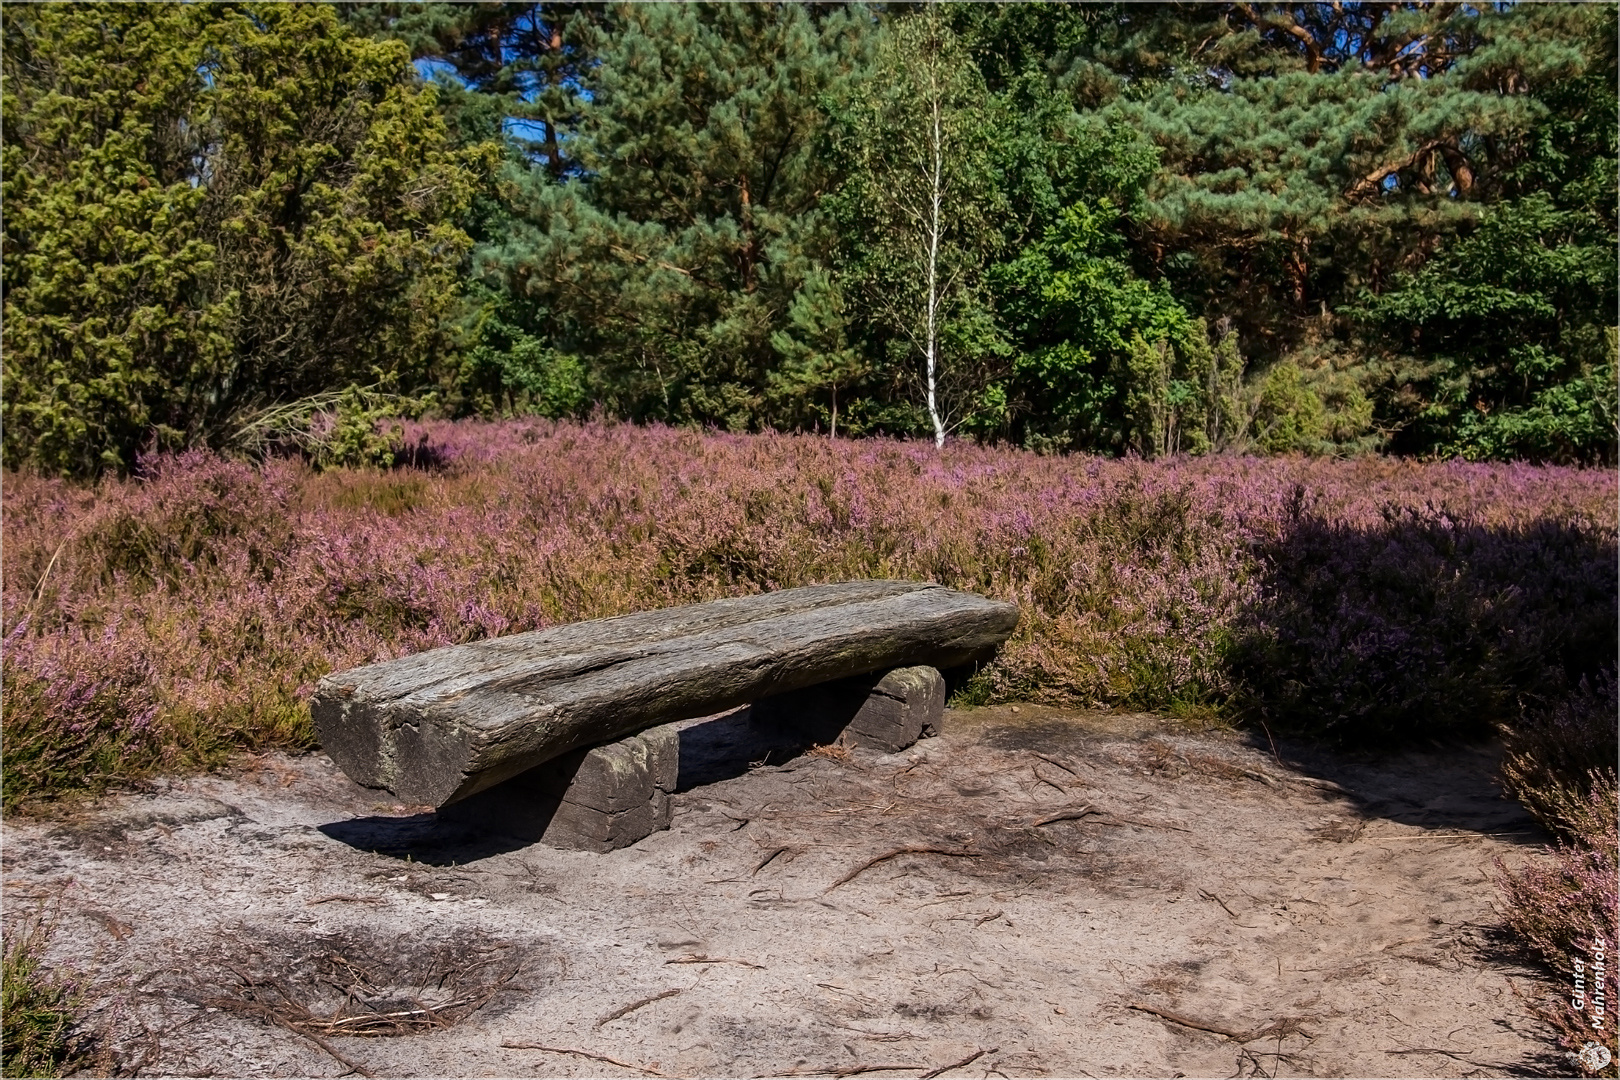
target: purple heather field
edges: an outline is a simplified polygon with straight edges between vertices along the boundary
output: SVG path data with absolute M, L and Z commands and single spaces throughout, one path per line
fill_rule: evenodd
M 87 486 L 22 474 L 9 477 L 4 494 L 4 613 L 8 800 L 85 776 L 214 760 L 228 749 L 310 745 L 304 697 L 322 673 L 444 644 L 662 606 L 828 581 L 876 577 L 928 580 L 1016 602 L 1025 618 L 1000 659 L 965 688 L 971 699 L 1156 708 L 1191 716 L 1256 715 L 1281 728 L 1357 742 L 1480 733 L 1563 696 L 1615 657 L 1616 491 L 1612 472 L 1509 464 L 1419 463 L 1391 459 L 1209 458 L 1153 462 L 1048 455 L 972 445 L 705 434 L 669 428 L 532 422 L 421 424 L 409 434 L 418 468 L 317 473 L 294 459 L 252 465 L 200 453 L 146 460 L 139 476 Z

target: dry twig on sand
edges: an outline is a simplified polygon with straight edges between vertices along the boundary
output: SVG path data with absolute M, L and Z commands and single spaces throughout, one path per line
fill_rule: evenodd
M 873 858 L 850 871 L 826 888 L 823 893 L 829 892 L 847 883 L 866 870 L 889 859 L 908 854 L 937 854 L 952 857 L 979 857 L 982 853 L 928 846 L 904 846 L 890 851 Z
M 1171 823 L 1157 822 L 1108 814 L 1088 802 L 1047 816 L 1032 823 L 1032 828 L 1067 820 L 1079 820 L 1091 817 L 1091 823 L 1119 827 L 1127 825 L 1135 825 L 1141 827 L 1186 832 L 1191 830 Z
M 1282 778 L 1285 782 L 1314 788 L 1345 796 L 1357 800 L 1366 801 L 1362 796 L 1332 781 L 1306 776 L 1286 776 Z
M 607 1063 L 637 1071 L 646 1075 L 662 1077 L 668 1075 L 654 1069 L 579 1049 L 562 1047 L 553 1047 L 535 1043 L 520 1043 L 509 1041 L 503 1041 L 500 1047 L 510 1049 L 538 1050 L 555 1054 L 578 1056 Z
M 363 956 L 357 961 L 336 950 L 314 957 L 314 969 L 278 975 L 273 972 L 250 972 L 228 962 L 223 969 L 235 978 L 233 984 L 190 999 L 203 1006 L 222 1009 L 280 1026 L 309 1040 L 354 1072 L 372 1075 L 361 1066 L 340 1055 L 323 1037 L 340 1036 L 395 1036 L 448 1028 L 476 1011 L 508 985 L 521 967 L 520 962 L 504 971 L 487 970 L 499 961 L 489 957 L 464 960 L 458 965 L 410 978 L 407 984 L 422 988 L 435 984 L 448 991 L 447 1000 L 423 1002 L 400 981 L 397 973 L 378 968 Z M 344 995 L 334 1009 L 319 1000 L 330 996 L 327 987 Z
M 1061 821 L 1070 820 L 1078 820 L 1090 815 L 1103 813 L 1092 804 L 1088 802 L 1075 807 L 1071 807 L 1039 819 L 1032 823 L 1032 828 Z
M 1199 894 L 1200 898 L 1206 900 L 1215 902 L 1235 921 L 1239 921 L 1239 916 L 1217 895 L 1204 889 L 1200 889 Z
M 109 914 L 91 909 L 84 909 L 83 914 L 99 923 L 110 934 L 117 940 L 122 941 L 134 932 L 134 927 Z
M 781 846 L 774 849 L 762 858 L 753 869 L 751 873 L 756 874 L 779 856 L 789 851 L 789 847 L 785 846 Z
M 1241 1032 L 1215 1024 L 1187 1017 L 1138 1002 L 1127 1002 L 1125 1007 L 1149 1013 L 1179 1025 L 1220 1035 L 1236 1042 L 1243 1042 L 1252 1037 L 1251 1033 Z
M 745 960 L 734 958 L 712 958 L 705 955 L 691 954 L 681 957 L 664 960 L 665 965 L 676 964 L 721 964 L 728 963 L 763 970 L 763 966 Z
M 1035 752 L 1034 756 L 1059 768 L 1073 776 L 1079 779 L 1080 775 L 1072 768 L 1055 758 L 1042 753 Z
M 636 1010 L 653 1003 L 679 994 L 682 990 L 678 988 L 664 991 L 628 1004 L 604 1016 L 595 1022 L 594 1027 L 599 1028 Z
M 1111 825 L 1134 825 L 1147 828 L 1184 832 L 1192 832 L 1188 828 L 1168 822 L 1156 822 L 1140 819 L 1114 816 L 1106 819 L 1098 818 L 1099 823 Z
M 1031 770 L 1032 774 L 1038 782 L 1045 784 L 1055 789 L 1064 794 L 1068 794 L 1068 788 L 1042 774 L 1039 770 L 1038 765 L 1032 765 Z
M 342 894 L 333 894 L 323 896 L 307 901 L 306 906 L 315 906 L 330 902 L 350 902 L 380 904 L 388 902 L 385 898 Z
M 824 1069 L 800 1070 L 759 1074 L 753 1080 L 763 1080 L 770 1077 L 797 1076 L 827 1076 L 839 1078 L 880 1071 L 907 1071 L 925 1068 L 923 1066 L 912 1064 L 859 1064 L 854 1066 Z
M 1507 1070 L 1513 1066 L 1502 1063 L 1492 1063 L 1480 1062 L 1449 1050 L 1438 1048 L 1427 1048 L 1410 1047 L 1399 1049 L 1384 1049 L 1383 1053 L 1393 1055 L 1418 1054 L 1436 1054 L 1446 1056 L 1478 1068 Z
M 982 1048 L 958 1061 L 952 1063 L 921 1074 L 918 1080 L 930 1080 L 941 1075 L 946 1072 L 968 1065 L 985 1055 L 999 1052 L 999 1047 L 993 1047 L 987 1050 Z

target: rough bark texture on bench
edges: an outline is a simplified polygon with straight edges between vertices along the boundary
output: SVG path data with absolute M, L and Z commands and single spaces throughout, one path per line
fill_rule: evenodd
M 443 807 L 570 751 L 606 742 L 661 723 L 707 714 L 828 681 L 901 666 L 951 667 L 988 658 L 1018 623 L 1017 607 L 933 585 L 871 580 L 804 588 L 586 622 L 441 649 L 327 676 L 319 685 L 310 707 L 322 746 L 348 775 L 365 786 L 385 788 L 406 801 Z
M 946 681 L 938 670 L 928 666 L 912 666 L 827 683 L 762 700 L 753 706 L 756 722 L 801 731 L 815 742 L 875 749 L 890 753 L 908 748 L 924 735 L 937 732 L 946 702 Z

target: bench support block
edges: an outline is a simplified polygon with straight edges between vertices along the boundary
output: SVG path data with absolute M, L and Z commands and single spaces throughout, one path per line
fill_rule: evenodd
M 441 819 L 466 823 L 505 835 L 567 849 L 606 852 L 629 845 L 670 825 L 672 809 L 669 797 L 675 789 L 679 768 L 679 740 L 676 728 L 666 724 L 614 742 L 567 754 L 437 811 Z
M 826 683 L 806 689 L 766 699 L 754 705 L 755 722 L 802 733 L 816 742 L 867 748 L 893 753 L 907 748 L 923 736 L 937 733 L 946 702 L 946 686 L 942 674 L 931 666 L 910 666 Z

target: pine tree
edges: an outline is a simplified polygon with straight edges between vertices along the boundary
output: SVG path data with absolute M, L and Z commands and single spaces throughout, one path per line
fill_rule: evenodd
M 1533 137 L 1538 110 L 1527 90 L 1571 72 L 1578 53 L 1559 33 L 1522 33 L 1525 19 L 1552 22 L 1534 13 L 1444 3 L 1238 4 L 1129 12 L 1121 32 L 1137 55 L 1136 74 L 1121 83 L 1112 111 L 1149 135 L 1160 149 L 1163 171 L 1154 182 L 1138 236 L 1145 256 L 1206 314 L 1233 317 L 1246 341 L 1268 358 L 1298 346 L 1309 317 L 1332 311 L 1365 289 L 1380 292 L 1397 274 L 1479 220 L 1481 205 L 1495 197 L 1519 148 Z
M 1481 164 L 1474 182 L 1476 224 L 1438 245 L 1422 265 L 1400 269 L 1382 288 L 1366 287 L 1344 313 L 1358 320 L 1359 345 L 1377 354 L 1389 373 L 1379 407 L 1396 451 L 1567 461 L 1613 461 L 1616 453 L 1615 402 L 1616 216 L 1616 12 L 1611 5 L 1528 5 L 1492 16 L 1469 55 L 1458 61 L 1452 75 L 1470 86 L 1510 95 L 1533 118 L 1527 132 L 1484 140 L 1473 150 Z
M 1386 423 L 1397 430 L 1394 448 L 1406 452 L 1612 463 L 1616 458 L 1616 383 L 1617 233 L 1616 10 L 1611 6 L 1548 6 L 1522 8 L 1468 61 L 1474 79 L 1512 85 L 1527 67 L 1524 54 L 1562 46 L 1558 64 L 1525 80 L 1527 102 L 1538 113 L 1532 137 L 1498 146 L 1493 196 L 1475 229 L 1442 248 L 1419 269 L 1398 274 L 1390 289 L 1362 296 L 1366 346 L 1380 350 L 1394 377 L 1383 405 Z
M 829 163 L 815 152 L 825 119 L 820 100 L 858 69 L 870 19 L 858 11 L 730 4 L 726 5 L 627 5 L 611 9 L 589 45 L 599 61 L 582 84 L 582 119 L 572 146 L 580 174 L 559 184 L 536 170 L 511 170 L 505 185 L 517 222 L 508 241 L 481 253 L 482 272 L 522 299 L 561 352 L 590 359 L 593 396 L 624 415 L 745 428 L 774 420 L 772 372 L 780 362 L 772 337 L 789 328 L 789 312 L 828 241 L 817 205 L 829 182 Z
M 845 391 L 846 431 L 850 427 L 847 414 L 852 392 L 871 372 L 871 365 L 856 341 L 851 340 L 848 303 L 841 288 L 826 269 L 811 269 L 794 297 L 788 312 L 789 326 L 774 332 L 770 341 L 781 357 L 781 363 L 770 375 L 771 415 L 796 427 L 805 427 L 810 419 L 818 429 L 822 418 L 826 418 L 829 438 L 837 437 L 841 390 Z
M 476 3 L 390 3 L 343 2 L 336 5 L 344 21 L 358 33 L 403 41 L 414 59 L 429 61 L 444 77 L 437 77 L 446 118 L 461 145 L 472 145 L 512 131 L 534 132 L 538 138 L 514 134 L 515 149 L 540 161 L 553 178 L 562 177 L 571 167 L 565 145 L 579 123 L 578 87 L 596 61 L 586 44 L 603 9 L 594 4 L 522 2 Z

